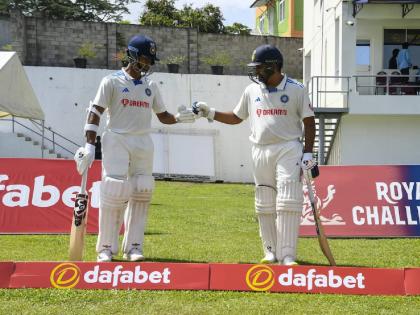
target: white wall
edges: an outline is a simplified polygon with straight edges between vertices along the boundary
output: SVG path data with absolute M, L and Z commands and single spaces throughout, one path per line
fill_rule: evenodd
M 56 131 L 78 143 L 84 143 L 83 128 L 86 115 L 85 110 L 89 103 L 94 97 L 98 86 L 102 77 L 114 71 L 110 70 L 65 68 L 57 67 L 25 67 L 26 72 L 45 113 L 46 117 L 45 126 L 50 126 Z M 231 111 L 236 105 L 244 89 L 250 82 L 248 77 L 240 76 L 191 75 L 181 74 L 155 73 L 151 76 L 158 84 L 165 103 L 169 112 L 175 113 L 178 106 L 183 105 L 190 106 L 192 101 L 201 100 L 222 111 Z M 183 133 L 200 134 L 210 133 L 214 135 L 215 143 L 215 155 L 216 179 L 235 182 L 253 182 L 249 135 L 249 127 L 247 121 L 235 126 L 225 125 L 217 122 L 208 123 L 206 119 L 201 119 L 192 124 L 162 125 L 154 115 L 152 123 L 153 128 L 161 129 L 167 132 L 175 131 Z M 195 159 L 199 158 L 201 152 L 196 152 Z
M 341 120 L 340 126 L 339 139 L 334 143 L 332 159 L 329 164 L 344 165 L 373 165 L 396 164 L 411 164 L 418 165 L 420 160 L 420 145 L 419 136 L 420 116 L 378 115 L 344 115 Z

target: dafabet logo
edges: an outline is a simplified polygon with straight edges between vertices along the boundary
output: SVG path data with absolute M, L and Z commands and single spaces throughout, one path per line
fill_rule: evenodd
M 275 281 L 274 276 L 274 272 L 269 266 L 263 265 L 255 265 L 249 269 L 246 275 L 246 282 L 249 288 L 255 291 L 265 291 L 269 290 L 273 286 Z
M 75 287 L 79 283 L 80 277 L 80 270 L 78 266 L 72 263 L 63 263 L 58 265 L 51 271 L 50 278 L 51 285 L 56 288 L 63 289 L 69 289 Z

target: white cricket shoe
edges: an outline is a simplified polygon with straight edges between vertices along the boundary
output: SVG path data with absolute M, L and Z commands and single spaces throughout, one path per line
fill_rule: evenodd
M 283 259 L 282 263 L 283 265 L 290 266 L 298 265 L 298 264 L 293 257 L 289 256 L 287 256 Z
M 276 262 L 277 260 L 275 254 L 271 252 L 268 252 L 263 259 L 261 259 L 260 263 L 265 264 L 272 264 Z
M 123 256 L 123 258 L 129 261 L 135 262 L 136 261 L 143 261 L 145 258 L 141 251 L 138 249 L 134 249 L 136 248 L 132 249 L 127 253 L 126 252 Z
M 101 251 L 98 254 L 97 258 L 97 262 L 111 262 L 113 257 L 111 251 L 109 249 L 105 249 Z

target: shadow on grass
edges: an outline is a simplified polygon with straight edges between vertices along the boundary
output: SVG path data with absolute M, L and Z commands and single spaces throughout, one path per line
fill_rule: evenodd
M 164 235 L 169 234 L 169 233 L 157 231 L 147 231 L 146 230 L 145 235 Z
M 147 258 L 143 261 L 138 261 L 141 262 L 157 262 L 176 263 L 202 263 L 206 264 L 210 262 L 206 261 L 202 261 L 188 260 L 180 259 L 166 258 L 146 257 Z M 117 258 L 115 258 L 111 261 L 116 262 L 130 262 L 120 257 Z
M 313 262 L 307 261 L 301 261 L 299 260 L 298 262 L 300 266 L 315 266 L 328 267 L 332 267 L 330 264 L 326 263 L 320 264 L 321 263 L 314 264 Z M 361 265 L 357 265 L 349 264 L 344 265 L 337 263 L 337 265 L 333 267 L 348 267 L 364 268 L 368 268 L 368 266 Z

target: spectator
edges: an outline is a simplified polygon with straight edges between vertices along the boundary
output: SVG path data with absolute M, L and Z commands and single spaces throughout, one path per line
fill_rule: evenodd
M 100 136 L 96 136 L 95 149 L 95 160 L 102 160 L 101 142 L 101 138 Z
M 420 70 L 417 65 L 415 66 L 413 66 L 414 79 L 413 83 L 415 86 L 415 94 L 420 95 Z
M 389 61 L 388 69 L 398 69 L 397 61 L 397 57 L 400 50 L 398 49 L 394 49 L 392 52 L 392 56 Z
M 418 85 L 420 84 L 420 70 L 416 64 L 412 69 L 414 70 L 414 82 L 417 86 Z
M 403 84 L 408 82 L 409 76 L 409 70 L 412 65 L 408 48 L 409 44 L 406 42 L 402 44 L 402 48 L 399 52 L 397 58 L 398 68 L 403 76 L 401 79 L 401 81 Z

